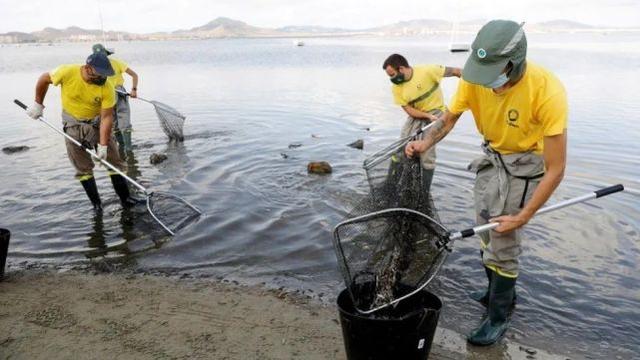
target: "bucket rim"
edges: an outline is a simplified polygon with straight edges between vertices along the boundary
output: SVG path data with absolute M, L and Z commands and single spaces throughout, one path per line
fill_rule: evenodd
M 386 322 L 393 322 L 402 321 L 426 310 L 441 311 L 444 304 L 440 297 L 433 293 L 425 289 L 424 289 L 410 297 L 409 299 L 414 297 L 419 294 L 426 295 L 429 299 L 429 303 L 435 299 L 436 307 L 423 307 L 409 312 L 402 316 L 391 318 L 376 317 L 370 316 L 376 312 L 369 314 L 363 314 L 358 311 L 353 303 L 353 299 L 351 298 L 349 290 L 346 288 L 340 292 L 336 300 L 336 302 L 339 312 L 346 315 L 360 319 L 366 319 L 367 321 Z M 340 300 L 346 297 L 349 306 L 353 308 L 353 311 L 347 311 L 341 304 Z

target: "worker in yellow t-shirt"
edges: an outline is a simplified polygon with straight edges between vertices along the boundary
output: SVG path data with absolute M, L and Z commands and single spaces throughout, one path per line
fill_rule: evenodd
M 409 143 L 404 150 L 408 156 L 424 152 L 450 132 L 464 111 L 471 110 L 478 131 L 484 138 L 484 156 L 473 161 L 469 168 L 477 174 L 474 190 L 476 216 L 479 223 L 498 222 L 499 226 L 495 230 L 481 235 L 481 249 L 482 259 L 489 282 L 488 290 L 474 293 L 470 296 L 488 307 L 488 315 L 468 337 L 470 343 L 476 345 L 489 345 L 501 338 L 507 329 L 509 314 L 515 300 L 515 285 L 519 269 L 518 257 L 521 253 L 521 229 L 550 197 L 563 178 L 566 162 L 568 108 L 566 92 L 561 82 L 548 70 L 526 59 L 527 41 L 522 25 L 512 21 L 494 20 L 484 25 L 477 35 L 472 45 L 472 51 L 464 67 L 457 91 L 446 113 L 425 135 L 423 140 Z
M 131 90 L 128 94 L 133 98 L 137 98 L 138 74 L 123 61 L 109 57 L 112 68 L 114 69 L 114 74 L 109 79 L 113 81 L 117 94 L 117 101 L 114 110 L 114 132 L 120 148 L 124 154 L 129 154 L 132 150 L 131 134 L 132 130 L 130 110 L 128 99 L 127 92 L 124 86 L 123 72 L 127 74 L 132 78 L 132 85 Z M 108 56 L 113 54 L 115 50 L 106 48 L 101 44 L 95 44 L 92 48 L 94 53 L 101 52 Z
M 392 54 L 383 62 L 383 68 L 393 84 L 391 88 L 395 104 L 401 106 L 408 116 L 401 130 L 401 138 L 407 137 L 441 116 L 446 109 L 443 99 L 443 95 L 440 85 L 443 77 L 455 76 L 460 77 L 460 69 L 438 65 L 422 65 L 410 66 L 405 57 L 399 54 Z M 420 154 L 422 169 L 421 177 L 425 191 L 429 191 L 435 167 L 436 154 L 435 146 Z
M 37 81 L 35 92 L 35 100 L 32 106 L 28 109 L 28 113 L 32 118 L 37 119 L 43 114 L 45 97 L 50 84 L 61 86 L 62 114 L 63 129 L 65 133 L 79 142 L 85 147 L 95 150 L 99 158 L 107 161 L 120 170 L 124 170 L 124 165 L 120 158 L 115 140 L 112 135 L 113 109 L 115 102 L 115 92 L 113 83 L 106 79 L 114 73 L 108 58 L 103 54 L 91 54 L 84 65 L 62 65 L 50 72 L 42 74 Z M 76 178 L 80 181 L 96 211 L 102 211 L 101 201 L 93 174 L 94 163 L 88 153 L 82 148 L 67 139 L 66 144 L 67 154 L 76 171 Z M 114 172 L 109 172 L 112 184 L 123 205 L 128 208 L 138 202 L 131 197 L 125 178 Z

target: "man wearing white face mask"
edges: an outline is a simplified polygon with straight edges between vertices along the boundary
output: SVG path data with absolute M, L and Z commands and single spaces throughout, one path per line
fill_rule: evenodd
M 409 143 L 404 151 L 409 156 L 422 153 L 446 136 L 465 110 L 471 110 L 478 130 L 484 139 L 483 150 L 485 155 L 471 162 L 469 169 L 476 173 L 474 193 L 477 223 L 500 222 L 495 231 L 481 235 L 481 256 L 489 282 L 488 290 L 475 293 L 470 296 L 487 307 L 487 315 L 480 324 L 467 338 L 470 343 L 476 345 L 490 345 L 500 339 L 508 328 L 509 316 L 515 300 L 515 286 L 519 268 L 518 258 L 521 253 L 521 229 L 552 194 L 563 178 L 566 161 L 568 107 L 566 93 L 562 84 L 551 72 L 526 59 L 527 42 L 522 26 L 512 21 L 493 20 L 482 27 L 472 45 L 472 51 L 464 67 L 457 91 L 446 113 L 424 136 L 423 140 Z

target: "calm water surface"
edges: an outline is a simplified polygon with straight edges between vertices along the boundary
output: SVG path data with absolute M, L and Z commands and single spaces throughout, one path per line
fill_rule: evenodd
M 186 272 L 201 276 L 220 276 L 246 283 L 301 290 L 331 302 L 342 286 L 331 242 L 331 229 L 367 191 L 361 164 L 365 157 L 395 139 L 405 114 L 392 103 L 389 83 L 380 65 L 390 52 L 404 53 L 411 62 L 463 66 L 466 55 L 446 52 L 447 38 L 411 39 L 308 39 L 304 47 L 293 46 L 290 39 L 114 43 L 118 55 L 141 75 L 139 95 L 171 104 L 187 115 L 185 143 L 178 145 L 167 144 L 150 105 L 132 100 L 135 158 L 129 161 L 129 173 L 151 189 L 167 190 L 185 197 L 204 210 L 207 216 L 172 239 L 165 238 L 142 209 L 123 213 L 103 170 L 98 170 L 98 183 L 105 206 L 105 216 L 95 217 L 67 159 L 62 138 L 26 116 L 11 102 L 15 97 L 31 102 L 36 77 L 62 63 L 80 62 L 88 54 L 89 44 L 0 47 L 0 118 L 0 146 L 27 145 L 32 149 L 15 155 L 0 154 L 2 172 L 0 194 L 0 225 L 13 231 L 9 263 L 15 267 L 24 262 L 69 263 L 87 260 L 78 249 L 128 239 L 127 251 L 110 255 L 135 269 Z M 624 183 L 629 191 L 541 217 L 528 226 L 518 290 L 520 299 L 510 335 L 523 343 L 547 348 L 574 358 L 635 358 L 640 352 L 640 128 L 637 84 L 640 77 L 640 35 L 636 34 L 529 36 L 529 58 L 553 70 L 565 84 L 570 100 L 569 157 L 566 178 L 551 201 L 556 202 L 613 183 Z M 472 225 L 472 175 L 465 171 L 466 164 L 479 154 L 480 139 L 469 115 L 464 115 L 451 135 L 438 146 L 438 165 L 432 190 L 443 222 L 453 230 Z M 442 325 L 465 333 L 476 325 L 482 310 L 465 295 L 485 281 L 478 254 L 478 238 L 459 241 L 432 289 L 446 302 Z M 59 88 L 50 88 L 44 115 L 59 126 Z M 312 160 L 328 160 L 335 168 L 331 176 L 309 176 L 305 165 Z M 167 153 L 168 161 L 155 167 L 147 161 L 153 152 Z M 364 152 L 344 146 L 360 137 L 366 142 Z M 447 99 L 457 84 L 449 78 L 442 83 Z M 290 149 L 292 142 L 303 146 Z

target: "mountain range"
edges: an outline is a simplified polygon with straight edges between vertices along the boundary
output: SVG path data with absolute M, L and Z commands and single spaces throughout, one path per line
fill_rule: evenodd
M 288 26 L 277 28 L 264 28 L 253 26 L 241 21 L 223 17 L 219 17 L 205 24 L 189 29 L 183 29 L 170 32 L 160 32 L 141 34 L 119 31 L 104 31 L 73 26 L 63 29 L 59 29 L 48 27 L 42 30 L 29 33 L 21 32 L 11 32 L 0 34 L 0 43 L 58 42 L 75 41 L 124 40 L 147 40 L 233 38 L 276 37 L 286 37 L 355 36 L 370 35 L 377 36 L 410 36 L 434 34 L 451 33 L 455 26 L 456 32 L 465 33 L 475 33 L 487 21 L 482 19 L 462 22 L 455 24 L 447 20 L 431 19 L 419 19 L 399 22 L 382 26 L 364 29 L 350 29 L 316 26 Z M 524 24 L 528 32 L 567 32 L 590 31 L 611 31 L 611 29 L 584 24 L 567 20 L 554 20 L 540 23 Z M 640 31 L 640 28 L 628 28 L 623 30 Z

